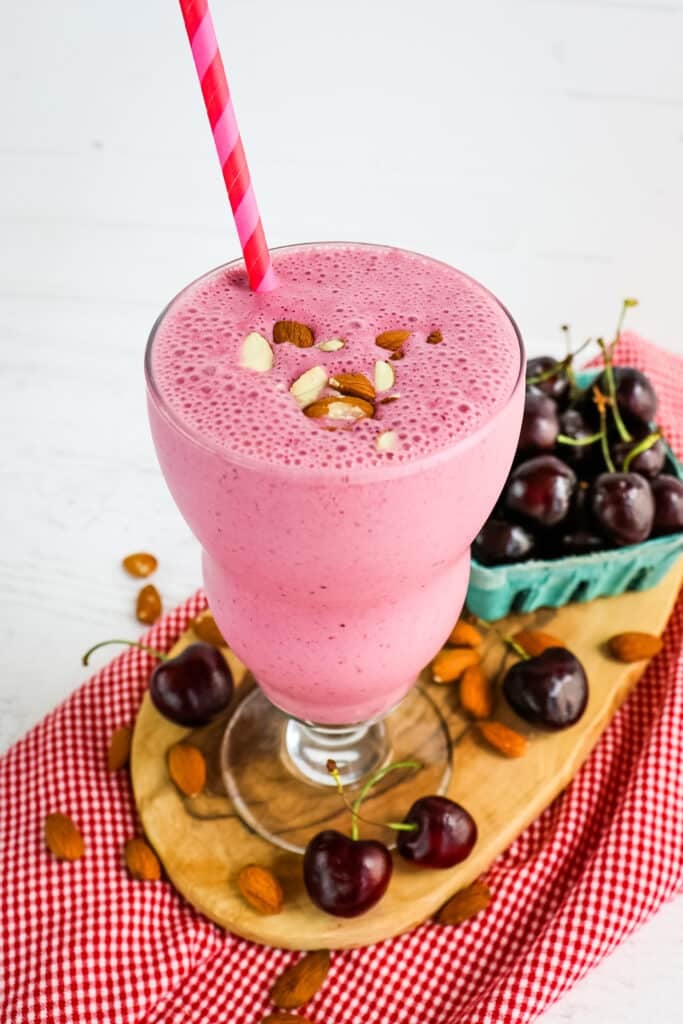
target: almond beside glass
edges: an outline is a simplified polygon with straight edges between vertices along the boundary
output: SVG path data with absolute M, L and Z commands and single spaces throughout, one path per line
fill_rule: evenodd
M 127 556 L 122 561 L 122 567 L 132 576 L 138 578 L 145 578 L 152 574 L 158 567 L 158 560 L 152 554 L 145 552 L 138 552 Z
M 188 797 L 195 797 L 203 790 L 206 780 L 206 762 L 200 750 L 192 744 L 185 742 L 180 742 L 171 747 L 167 754 L 169 775 L 179 790 Z
M 224 647 L 228 646 L 227 642 L 223 636 L 210 610 L 207 609 L 202 612 L 190 623 L 191 627 L 200 640 L 213 646 L 218 647 Z
M 140 591 L 137 597 L 136 606 L 136 617 L 138 621 L 144 624 L 152 625 L 158 620 L 162 613 L 162 603 L 160 594 L 156 587 L 152 584 L 147 584 Z
M 448 638 L 447 643 L 452 646 L 478 647 L 482 643 L 483 639 L 481 634 L 474 625 L 464 620 L 459 620 L 453 628 Z
M 44 823 L 44 839 L 47 847 L 54 857 L 60 860 L 73 861 L 80 859 L 85 851 L 84 841 L 80 832 L 69 817 L 61 813 L 56 812 L 48 815 Z
M 519 758 L 525 754 L 527 746 L 527 741 L 525 737 L 501 723 L 493 721 L 482 721 L 477 723 L 479 731 L 488 744 L 505 756 L 511 758 Z
M 339 373 L 329 378 L 329 383 L 330 387 L 340 392 L 342 395 L 354 397 L 364 400 L 371 403 L 375 398 L 375 388 L 371 381 L 364 374 L 358 373 Z
M 480 654 L 472 648 L 443 649 L 434 659 L 432 663 L 432 680 L 436 683 L 450 683 L 458 679 L 468 667 L 480 663 Z
M 124 768 L 128 764 L 130 753 L 132 737 L 132 730 L 130 726 L 125 725 L 116 729 L 112 735 L 110 741 L 107 754 L 107 767 L 110 772 L 116 772 Z
M 237 877 L 237 885 L 241 894 L 247 903 L 260 914 L 267 915 L 279 914 L 283 905 L 283 893 L 281 885 L 275 875 L 268 869 L 256 864 L 251 864 L 242 868 Z
M 655 635 L 642 632 L 632 631 L 618 634 L 610 638 L 607 644 L 610 655 L 623 663 L 631 663 L 652 658 L 660 652 L 663 646 L 661 638 Z
M 245 337 L 242 344 L 239 361 L 242 367 L 256 372 L 267 372 L 272 369 L 274 358 L 272 349 L 267 339 L 257 332 L 252 332 Z
M 460 680 L 460 700 L 462 708 L 475 719 L 486 719 L 491 716 L 493 708 L 493 697 L 491 684 L 480 664 L 467 667 Z
M 133 838 L 126 842 L 124 848 L 124 857 L 127 869 L 132 877 L 140 881 L 156 881 L 160 879 L 161 875 L 160 863 L 156 855 L 149 845 L 141 838 Z
M 321 366 L 313 366 L 300 375 L 290 386 L 290 392 L 302 409 L 319 399 L 328 381 L 327 371 Z
M 530 657 L 534 657 L 540 654 L 545 650 L 554 647 L 559 647 L 563 648 L 566 646 L 563 641 L 552 635 L 539 630 L 529 628 L 525 628 L 514 634 L 512 638 Z
M 276 344 L 290 343 L 300 348 L 308 348 L 313 346 L 314 342 L 314 335 L 312 329 L 308 326 L 296 321 L 286 320 L 282 320 L 275 323 L 273 329 L 273 339 Z
M 320 950 L 305 954 L 301 959 L 286 969 L 275 982 L 270 994 L 272 1002 L 280 1009 L 295 1009 L 303 1005 L 310 1000 L 322 986 L 327 976 L 330 966 L 330 953 L 326 950 Z

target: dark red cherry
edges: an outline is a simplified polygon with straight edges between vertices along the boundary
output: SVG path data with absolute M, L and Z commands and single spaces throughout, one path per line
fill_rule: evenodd
M 154 669 L 150 681 L 150 694 L 155 707 L 167 718 L 180 725 L 191 727 L 201 726 L 206 724 L 229 705 L 234 691 L 232 675 L 220 651 L 206 643 L 195 643 L 186 648 L 177 656 L 162 662 Z
M 655 504 L 650 484 L 638 473 L 601 473 L 592 485 L 591 506 L 594 517 L 606 537 L 618 546 L 623 546 L 638 543 L 645 540 L 650 534 L 654 520 Z
M 666 450 L 661 437 L 649 447 L 635 456 L 629 463 L 629 472 L 636 472 L 650 480 L 655 478 L 663 469 L 666 459 Z M 616 441 L 612 446 L 612 456 L 617 469 L 622 471 L 626 459 L 630 452 L 652 433 L 648 427 L 644 425 L 631 431 L 634 436 L 633 442 Z
M 560 730 L 575 724 L 584 713 L 588 698 L 588 684 L 583 666 L 571 652 L 560 646 L 547 649 L 537 656 L 515 663 L 506 673 L 503 684 L 503 693 L 509 704 L 518 715 L 531 724 L 553 730 Z
M 572 469 L 555 456 L 547 455 L 536 457 L 521 463 L 512 470 L 504 494 L 504 504 L 507 510 L 522 517 L 526 520 L 544 526 L 553 526 L 561 522 L 567 515 L 576 483 L 576 477 Z
M 593 442 L 592 444 L 572 445 L 558 441 L 555 454 L 573 467 L 581 467 L 581 471 L 595 461 L 596 455 L 600 448 L 599 442 Z M 582 441 L 594 435 L 596 431 L 592 425 L 588 423 L 582 414 L 578 409 L 570 408 L 561 414 L 559 424 L 559 433 L 573 440 Z
M 445 797 L 436 795 L 421 798 L 415 801 L 404 819 L 404 823 L 417 825 L 416 831 L 399 831 L 397 837 L 397 848 L 400 855 L 405 859 L 421 866 L 436 868 L 447 868 L 461 862 L 469 855 L 477 840 L 477 828 L 474 820 L 464 807 Z
M 492 565 L 515 562 L 531 557 L 534 553 L 535 543 L 533 535 L 521 525 L 507 522 L 501 519 L 492 518 L 487 521 L 475 540 L 473 546 L 473 553 L 475 558 L 484 565 Z
M 617 366 L 613 368 L 616 399 L 623 417 L 627 424 L 635 426 L 639 423 L 648 424 L 654 419 L 658 404 L 657 396 L 653 386 L 645 374 L 635 368 Z M 610 393 L 605 373 L 603 371 L 597 382 L 600 389 L 606 396 Z
M 650 483 L 655 505 L 652 535 L 664 535 L 678 532 L 683 530 L 683 482 L 673 476 L 662 475 Z
M 531 389 L 526 392 L 524 412 L 518 445 L 518 453 L 527 453 L 537 451 L 550 451 L 554 447 L 559 429 L 559 423 L 556 403 L 542 392 Z
M 389 851 L 385 845 L 376 840 L 355 840 L 335 830 L 326 830 L 315 835 L 306 848 L 303 861 L 303 874 L 305 886 L 312 901 L 326 913 L 340 917 L 354 917 L 364 913 L 377 903 L 385 893 L 392 874 L 393 864 Z
M 528 360 L 526 371 L 526 377 L 528 382 L 554 369 L 557 371 L 530 385 L 534 388 L 556 401 L 560 408 L 564 408 L 570 399 L 570 382 L 565 369 L 554 357 L 545 355 Z

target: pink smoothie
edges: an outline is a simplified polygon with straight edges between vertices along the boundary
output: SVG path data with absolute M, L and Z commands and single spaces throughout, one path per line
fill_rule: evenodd
M 400 250 L 362 245 L 327 244 L 286 248 L 273 253 L 279 289 L 258 297 L 249 291 L 241 262 L 212 272 L 185 289 L 162 314 L 149 341 L 147 364 L 150 421 L 160 462 L 172 494 L 204 550 L 204 580 L 212 610 L 234 651 L 249 665 L 269 699 L 292 715 L 318 723 L 353 724 L 381 714 L 399 701 L 448 634 L 463 604 L 469 569 L 469 545 L 493 507 L 513 458 L 523 403 L 522 349 L 515 326 L 499 302 L 478 283 L 444 264 Z M 322 366 L 329 375 L 359 371 L 372 379 L 375 361 L 390 356 L 374 343 L 378 333 L 396 329 L 410 330 L 402 359 L 393 362 L 396 401 L 376 405 L 376 415 L 334 432 L 304 415 L 288 389 L 309 367 Z M 272 343 L 274 322 L 295 319 L 314 330 L 315 348 L 273 343 L 274 365 L 265 374 L 242 368 L 239 357 L 245 336 L 256 330 Z M 316 346 L 332 338 L 346 341 L 342 350 L 327 353 Z M 377 435 L 392 431 L 393 450 L 378 451 Z M 431 345 L 425 339 L 438 328 L 444 341 Z

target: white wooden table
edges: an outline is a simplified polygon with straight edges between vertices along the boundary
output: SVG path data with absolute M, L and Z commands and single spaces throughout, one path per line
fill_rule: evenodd
M 341 5 L 214 0 L 215 16 L 270 243 L 337 238 L 384 241 L 428 252 L 462 267 L 488 284 L 514 311 L 532 353 L 558 348 L 558 324 L 571 320 L 577 337 L 610 331 L 622 296 L 634 294 L 642 301 L 631 324 L 663 345 L 683 352 L 683 202 L 683 3 L 679 0 L 487 0 L 466 4 L 443 0 L 347 0 Z M 163 304 L 187 281 L 238 252 L 178 12 L 174 0 L 22 2 L 4 10 L 0 49 L 0 297 L 2 477 L 0 618 L 4 659 L 0 682 L 0 750 L 5 748 L 84 678 L 78 656 L 93 640 L 137 631 L 131 610 L 135 586 L 118 568 L 120 556 L 136 548 L 149 548 L 160 556 L 159 585 L 169 607 L 199 584 L 198 550 L 165 490 L 148 437 L 141 360 L 148 329 Z M 680 1020 L 683 905 L 672 904 L 546 1015 L 549 1024 Z

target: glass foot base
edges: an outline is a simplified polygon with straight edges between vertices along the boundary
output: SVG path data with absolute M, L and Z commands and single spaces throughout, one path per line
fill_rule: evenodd
M 420 762 L 420 768 L 392 772 L 375 786 L 364 801 L 361 810 L 360 837 L 379 839 L 393 847 L 395 835 L 381 823 L 400 820 L 419 796 L 446 793 L 451 774 L 452 750 L 448 729 L 439 711 L 426 692 L 416 687 L 380 722 L 342 729 L 308 728 L 273 706 L 257 686 L 244 698 L 229 720 L 221 747 L 221 772 L 228 795 L 245 825 L 276 846 L 302 854 L 309 840 L 321 830 L 332 828 L 349 834 L 351 817 L 326 768 L 328 758 L 335 760 L 344 784 L 346 799 L 351 804 L 365 779 L 389 762 L 412 760 Z

